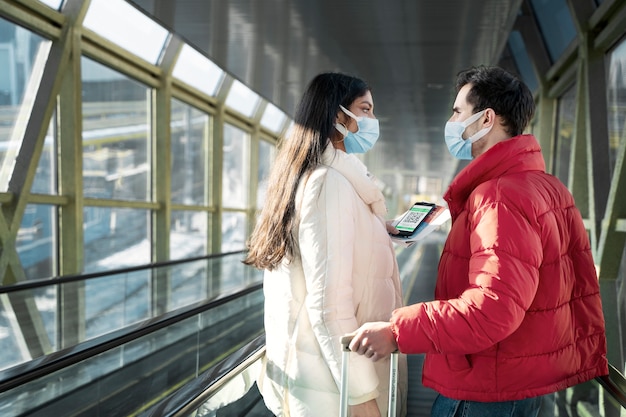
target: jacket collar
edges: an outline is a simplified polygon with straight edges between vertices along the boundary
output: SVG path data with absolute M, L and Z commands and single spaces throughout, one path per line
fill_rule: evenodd
M 469 163 L 463 170 L 458 173 L 449 186 L 444 196 L 453 215 L 461 210 L 472 191 L 482 183 L 495 178 L 522 172 L 535 170 L 545 172 L 545 162 L 541 153 L 541 147 L 533 135 L 520 135 L 503 141 L 495 145 Z
M 323 153 L 322 159 L 322 163 L 336 170 L 344 176 L 352 185 L 361 199 L 370 206 L 373 213 L 380 216 L 385 216 L 387 212 L 384 197 L 382 193 L 376 184 L 372 175 L 367 171 L 367 167 L 353 154 L 348 154 L 340 150 L 335 149 L 329 141 Z

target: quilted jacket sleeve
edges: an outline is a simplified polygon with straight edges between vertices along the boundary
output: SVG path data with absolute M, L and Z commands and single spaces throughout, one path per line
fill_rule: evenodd
M 357 226 L 354 215 L 356 194 L 350 183 L 342 175 L 331 169 L 315 171 L 308 180 L 303 197 L 299 230 L 299 242 L 307 292 L 305 303 L 313 330 L 325 360 L 338 386 L 340 383 L 341 355 L 340 337 L 358 328 L 353 300 L 353 288 L 352 283 L 353 273 L 355 229 Z M 372 362 L 366 358 L 359 355 L 350 355 L 350 379 L 349 394 L 351 403 L 361 403 L 377 396 L 378 379 Z
M 466 213 L 458 218 L 450 234 L 449 242 L 440 261 L 436 301 L 416 304 L 396 310 L 392 318 L 392 325 L 398 337 L 398 345 L 403 353 L 426 353 L 469 354 L 482 351 L 501 341 L 515 331 L 523 320 L 525 312 L 531 304 L 538 286 L 539 268 L 542 258 L 542 247 L 539 233 L 518 208 L 500 201 L 497 197 L 487 198 L 483 195 L 474 199 Z

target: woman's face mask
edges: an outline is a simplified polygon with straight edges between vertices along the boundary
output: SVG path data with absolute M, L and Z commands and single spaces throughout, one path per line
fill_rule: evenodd
M 473 159 L 471 151 L 472 151 L 472 144 L 486 135 L 491 129 L 493 125 L 479 131 L 467 139 L 463 139 L 462 135 L 467 127 L 476 122 L 484 114 L 486 110 L 483 110 L 473 115 L 461 122 L 447 122 L 444 130 L 446 144 L 449 151 L 455 158 L 469 160 Z
M 340 105 L 341 110 L 356 121 L 358 128 L 357 132 L 352 132 L 339 123 L 335 125 L 336 129 L 344 135 L 344 142 L 346 153 L 365 153 L 371 149 L 379 137 L 379 123 L 377 119 L 365 117 L 358 117 L 344 107 Z

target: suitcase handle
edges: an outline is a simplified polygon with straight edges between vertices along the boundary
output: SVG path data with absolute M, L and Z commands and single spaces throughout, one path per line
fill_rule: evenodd
M 340 417 L 347 416 L 348 406 L 348 370 L 349 354 L 351 351 L 349 346 L 355 335 L 349 334 L 341 337 L 342 351 L 342 362 L 340 396 Z M 396 417 L 397 393 L 398 371 L 398 352 L 397 350 L 391 354 L 390 363 L 390 371 L 388 412 L 388 416 L 392 417 Z
M 353 339 L 355 335 L 349 334 L 341 337 L 342 351 L 347 352 L 351 352 L 349 345 Z

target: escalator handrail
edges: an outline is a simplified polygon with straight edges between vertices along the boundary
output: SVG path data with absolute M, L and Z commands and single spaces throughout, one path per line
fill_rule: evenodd
M 247 251 L 241 250 L 240 251 L 226 252 L 222 253 L 205 255 L 191 258 L 187 258 L 176 260 L 164 261 L 124 268 L 90 273 L 63 276 L 59 277 L 30 280 L 4 286 L 0 286 L 0 294 L 16 292 L 31 289 L 39 288 L 61 284 L 86 280 L 91 279 L 117 275 L 144 270 L 173 266 L 179 264 L 212 259 L 229 256 L 242 254 Z
M 214 298 L 201 301 L 164 314 L 109 333 L 64 349 L 0 371 L 0 392 L 4 392 L 29 382 L 48 375 L 54 372 L 95 356 L 151 333 L 155 332 L 238 298 L 262 289 L 262 283 L 256 283 L 243 287 L 237 288 L 227 293 L 223 293 Z
M 606 391 L 612 397 L 620 404 L 622 408 L 626 409 L 626 379 L 619 370 L 609 363 L 609 374 L 605 376 L 597 377 L 595 379 Z
M 212 395 L 253 363 L 261 359 L 265 352 L 265 334 L 262 334 L 203 373 L 191 382 L 185 385 L 170 396 L 160 402 L 144 416 L 149 417 L 180 417 L 189 415 L 198 408 Z

